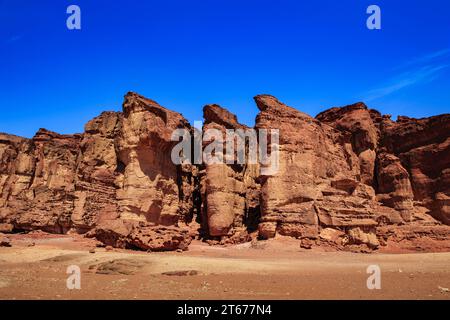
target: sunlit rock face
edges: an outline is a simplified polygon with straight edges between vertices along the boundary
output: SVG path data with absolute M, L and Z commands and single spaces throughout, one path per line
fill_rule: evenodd
M 430 239 L 430 248 L 449 239 L 450 209 L 450 114 L 421 119 L 401 117 L 394 121 L 361 103 L 328 109 L 314 118 L 281 102 L 271 95 L 256 95 L 255 100 L 259 111 L 253 129 L 239 123 L 236 116 L 220 106 L 212 104 L 204 107 L 204 124 L 202 129 L 194 129 L 181 114 L 164 108 L 154 101 L 130 92 L 125 96 L 122 112 L 105 112 L 88 122 L 82 134 L 64 135 L 41 129 L 30 139 L 0 133 L 0 233 L 39 230 L 54 233 L 80 233 L 117 247 L 156 251 L 186 249 L 194 237 L 224 244 L 286 236 L 298 238 L 303 243 L 332 246 L 375 249 L 389 242 L 416 239 Z M 266 170 L 266 165 L 249 162 L 249 148 L 245 149 L 245 161 L 209 164 L 189 162 L 175 164 L 170 155 L 179 141 L 173 141 L 173 132 L 178 129 L 203 134 L 202 150 L 213 142 L 204 135 L 211 128 L 226 137 L 227 130 L 277 130 L 279 137 L 276 170 Z M 227 141 L 224 141 L 223 158 L 237 157 L 236 152 L 226 154 Z
M 375 131 L 366 136 L 359 132 L 354 135 L 350 130 L 352 118 L 357 116 L 350 114 L 349 119 L 344 120 L 345 111 L 331 109 L 326 113 L 322 113 L 316 119 L 282 103 L 272 96 L 257 96 L 255 100 L 261 112 L 257 115 L 256 128 L 280 128 L 280 167 L 276 175 L 264 177 L 261 189 L 261 220 L 260 231 L 263 237 L 272 237 L 277 233 L 302 238 L 316 239 L 323 227 L 331 227 L 346 230 L 361 227 L 370 232 L 374 232 L 376 213 L 371 207 L 375 193 L 370 184 L 369 172 L 373 164 L 359 158 L 364 151 L 375 149 L 377 136 Z M 351 106 L 348 110 L 358 110 L 359 106 Z M 373 177 L 373 170 L 370 174 Z
M 210 130 L 217 130 L 222 138 L 223 148 L 215 155 L 224 158 L 224 163 L 205 164 L 201 175 L 203 212 L 208 235 L 215 237 L 226 236 L 239 239 L 247 237 L 248 230 L 254 228 L 259 215 L 259 185 L 255 180 L 258 175 L 258 164 L 249 162 L 249 154 L 244 152 L 244 161 L 238 161 L 238 154 L 237 139 L 231 138 L 227 139 L 227 130 L 237 134 L 238 130 L 242 133 L 247 133 L 250 128 L 238 123 L 236 116 L 218 105 L 207 105 L 203 108 L 205 121 L 203 128 L 204 134 Z M 227 149 L 231 140 L 234 145 L 233 152 L 229 152 L 227 161 Z M 203 141 L 203 146 L 207 147 L 210 142 L 207 135 Z

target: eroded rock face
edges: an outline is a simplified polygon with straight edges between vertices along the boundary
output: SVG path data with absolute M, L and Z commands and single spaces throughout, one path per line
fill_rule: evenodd
M 413 194 L 411 186 L 409 173 L 402 165 L 399 158 L 391 154 L 381 152 L 377 157 L 378 165 L 377 175 L 378 191 L 377 199 L 385 205 L 393 208 L 400 212 L 405 221 L 410 221 L 412 217 L 413 205 Z
M 241 136 L 243 143 L 249 128 L 237 122 L 237 117 L 218 105 L 208 105 L 203 108 L 205 122 L 203 128 L 204 133 L 216 130 L 224 147 L 214 155 L 225 159 L 220 163 L 205 163 L 201 178 L 204 216 L 206 221 L 205 225 L 208 230 L 208 234 L 213 237 L 230 236 L 237 232 L 247 232 L 247 228 L 252 228 L 259 214 L 259 185 L 255 180 L 258 175 L 258 165 L 249 163 L 249 156 L 247 151 L 243 163 L 239 163 L 237 155 L 238 151 L 236 145 L 237 141 Z M 202 144 L 206 148 L 215 139 L 206 135 Z M 227 156 L 226 151 L 231 140 L 235 145 L 233 152 Z M 232 139 L 230 134 L 227 139 L 227 129 L 236 134 Z M 256 134 L 252 139 L 257 143 Z
M 375 192 L 361 180 L 359 157 L 354 148 L 361 152 L 373 147 L 376 143 L 376 134 L 367 136 L 358 132 L 357 139 L 347 129 L 343 132 L 326 123 L 321 122 L 280 102 L 274 97 L 265 95 L 254 98 L 260 111 L 256 121 L 256 127 L 269 129 L 276 128 L 280 129 L 280 163 L 279 170 L 275 175 L 264 177 L 261 189 L 261 219 L 260 232 L 263 237 L 271 237 L 278 233 L 299 238 L 317 238 L 322 226 L 343 229 L 350 229 L 354 227 L 365 227 L 371 230 L 376 225 L 375 214 L 369 204 Z M 352 128 L 351 119 L 343 122 L 341 114 L 339 118 L 341 123 L 345 123 L 345 128 Z M 336 115 L 332 116 L 330 121 L 336 120 Z
M 22 139 L 12 136 L 3 135 L 0 148 L 2 155 L 1 185 L 2 199 L 0 210 L 0 216 L 3 222 L 13 224 L 15 228 L 24 230 L 41 229 L 45 231 L 57 233 L 66 232 L 70 229 L 71 217 L 74 207 L 75 176 L 81 135 L 60 135 L 41 128 L 32 139 Z
M 130 220 L 145 221 L 165 225 L 175 225 L 182 215 L 187 214 L 186 207 L 182 202 L 186 200 L 184 197 L 189 190 L 178 184 L 178 180 L 182 178 L 180 169 L 171 161 L 171 152 L 176 143 L 170 140 L 174 129 L 185 129 L 190 130 L 190 126 L 181 114 L 167 110 L 153 101 L 133 93 L 125 96 L 124 109 L 120 133 L 117 138 L 118 159 L 123 167 L 123 173 L 118 180 L 117 197 L 121 220 Z
M 85 127 L 85 132 L 80 143 L 80 152 L 78 157 L 77 176 L 74 205 L 74 209 L 71 217 L 73 228 L 80 233 L 86 232 L 104 221 L 117 219 L 119 216 L 118 206 L 116 198 L 116 180 L 121 176 L 123 168 L 117 157 L 116 150 L 116 137 L 121 129 L 121 121 L 122 117 L 120 113 L 112 112 L 104 112 L 98 117 L 88 122 Z
M 31 140 L 4 134 L 0 135 L 0 221 L 12 225 L 15 230 L 41 229 L 48 232 L 59 233 L 73 232 L 84 233 L 94 229 L 101 237 L 107 234 L 118 239 L 107 240 L 116 244 L 136 242 L 142 237 L 136 235 L 138 229 L 151 228 L 158 235 L 150 246 L 154 250 L 170 250 L 185 246 L 185 241 L 172 241 L 171 245 L 165 244 L 165 233 L 172 237 L 180 221 L 187 222 L 192 210 L 193 178 L 194 170 L 173 164 L 170 155 L 175 142 L 171 141 L 171 133 L 177 128 L 191 128 L 180 114 L 167 110 L 153 101 L 134 93 L 130 93 L 125 96 L 123 112 L 105 112 L 87 123 L 83 134 L 61 135 L 42 129 Z M 129 232 L 123 232 L 123 224 L 130 224 Z M 175 229 L 159 229 L 158 225 L 171 226 Z
M 332 108 L 317 115 L 317 119 L 322 123 L 327 124 L 338 130 L 344 136 L 344 140 L 348 139 L 351 145 L 353 153 L 358 157 L 360 180 L 371 187 L 373 183 L 376 155 L 376 151 L 379 141 L 380 132 L 377 123 L 382 116 L 376 111 L 369 110 L 364 103 L 360 102 L 355 104 L 339 108 Z
M 431 214 L 437 219 L 449 225 L 450 220 L 448 202 L 448 198 L 450 195 L 450 114 L 443 115 L 422 119 L 414 119 L 406 117 L 399 117 L 395 123 L 386 117 L 382 123 L 383 135 L 383 144 L 388 152 L 397 156 L 400 160 L 402 166 L 408 171 L 414 199 L 429 209 Z
M 222 152 L 215 153 L 227 160 L 231 155 L 234 161 L 226 163 L 174 164 L 170 154 L 178 141 L 172 141 L 172 133 L 178 128 L 193 133 L 195 129 L 181 115 L 135 93 L 127 93 L 122 112 L 105 112 L 87 123 L 83 134 L 61 135 L 41 128 L 32 139 L 0 133 L 0 232 L 7 233 L 37 229 L 53 233 L 77 232 L 96 238 L 107 245 L 153 251 L 186 249 L 194 236 L 222 243 L 231 243 L 276 237 L 281 235 L 299 238 L 302 249 L 318 245 L 329 245 L 339 249 L 372 250 L 388 244 L 395 246 L 406 241 L 408 248 L 417 249 L 447 248 L 450 238 L 450 198 L 450 114 L 423 119 L 400 117 L 394 121 L 361 103 L 324 111 L 314 118 L 282 103 L 272 96 L 262 95 L 254 97 L 259 110 L 254 129 L 279 130 L 279 161 L 276 171 L 264 170 L 264 166 L 249 163 L 248 147 L 244 163 L 236 163 L 237 153 L 226 155 L 227 141 Z M 247 130 L 252 129 L 239 123 L 235 115 L 217 105 L 206 105 L 204 111 L 203 134 L 213 128 L 225 140 L 227 130 Z M 203 147 L 207 148 L 214 139 L 203 139 Z
M 280 132 L 280 171 L 272 176 L 262 177 L 261 194 L 261 211 L 260 236 L 264 238 L 273 237 L 277 234 L 313 239 L 324 230 L 340 230 L 347 234 L 336 241 L 336 245 L 364 245 L 372 249 L 381 245 L 377 237 L 383 237 L 383 225 L 398 226 L 408 224 L 415 226 L 426 224 L 431 235 L 439 222 L 423 215 L 430 214 L 444 223 L 448 223 L 448 169 L 450 165 L 448 146 L 450 120 L 447 115 L 419 120 L 401 117 L 395 122 L 360 103 L 339 108 L 333 108 L 319 114 L 315 119 L 280 102 L 272 96 L 263 95 L 254 98 L 260 110 L 256 122 L 256 128 L 278 128 Z M 434 167 L 432 151 L 438 159 Z M 431 132 L 435 126 L 437 132 Z

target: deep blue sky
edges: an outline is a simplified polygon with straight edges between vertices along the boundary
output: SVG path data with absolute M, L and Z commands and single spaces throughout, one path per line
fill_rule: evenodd
M 420 117 L 450 112 L 450 0 L 409 1 L 403 0 L 328 0 L 307 1 L 289 0 L 194 0 L 128 1 L 84 0 L 42 0 L 38 1 L 0 0 L 0 131 L 31 137 L 40 126 L 62 133 L 82 132 L 85 122 L 105 110 L 120 110 L 124 94 L 128 91 L 135 91 L 155 100 L 166 107 L 181 112 L 189 121 L 202 120 L 202 105 L 217 102 L 237 114 L 241 122 L 252 125 L 257 112 L 252 96 L 262 93 L 274 94 L 282 101 L 314 116 L 324 109 L 363 100 L 371 107 L 394 116 L 399 114 Z M 71 4 L 80 5 L 82 13 L 82 31 L 73 31 L 66 29 L 66 7 Z M 371 4 L 380 5 L 382 12 L 382 30 L 367 30 L 366 25 L 366 8 Z

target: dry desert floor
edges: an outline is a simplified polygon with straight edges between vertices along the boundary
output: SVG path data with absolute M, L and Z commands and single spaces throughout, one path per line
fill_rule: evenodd
M 375 253 L 369 254 L 301 249 L 297 240 L 283 238 L 258 242 L 257 246 L 249 243 L 231 246 L 210 246 L 204 242 L 194 241 L 187 252 L 146 253 L 137 251 L 95 247 L 95 243 L 91 240 L 75 236 L 37 234 L 11 235 L 12 247 L 0 247 L 0 299 L 446 299 L 450 299 L 450 253 Z M 368 290 L 366 282 L 369 275 L 366 271 L 369 265 L 379 265 L 381 272 L 381 289 Z M 79 289 L 67 289 L 67 268 L 72 265 L 79 266 L 81 272 Z

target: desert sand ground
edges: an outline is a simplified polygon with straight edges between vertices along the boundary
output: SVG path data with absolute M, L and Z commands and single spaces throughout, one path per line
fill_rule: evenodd
M 26 235 L 11 235 L 13 247 L 0 247 L 0 299 L 298 299 L 450 299 L 450 253 L 410 253 L 402 254 L 376 253 L 368 254 L 301 249 L 295 240 L 285 238 L 260 242 L 256 246 L 249 243 L 225 247 L 219 246 L 210 246 L 206 243 L 194 241 L 187 252 L 148 253 L 129 250 L 98 248 L 92 249 L 96 244 L 91 240 L 75 236 L 45 235 L 39 233 Z M 367 267 L 374 264 L 381 268 L 381 289 L 369 290 L 365 282 L 369 276 L 366 272 Z M 78 265 L 81 270 L 81 289 L 67 289 L 66 281 L 69 276 L 66 272 L 69 265 Z

